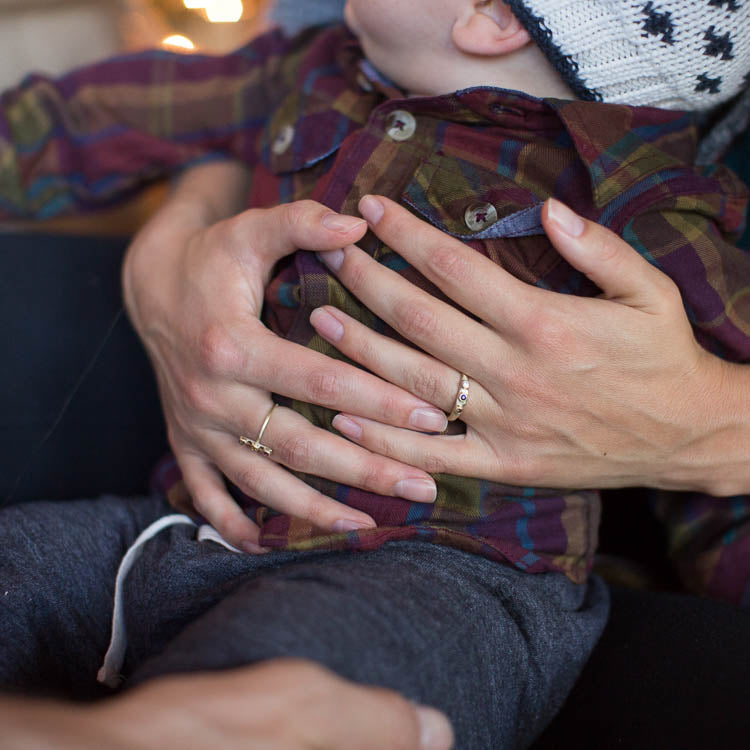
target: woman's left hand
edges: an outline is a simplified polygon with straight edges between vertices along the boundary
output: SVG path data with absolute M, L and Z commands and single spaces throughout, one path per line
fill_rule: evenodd
M 697 489 L 711 474 L 685 451 L 715 404 L 724 363 L 703 350 L 695 340 L 675 284 L 609 230 L 580 218 L 556 200 L 545 205 L 542 219 L 549 238 L 565 258 L 597 284 L 604 294 L 593 299 L 560 294 L 525 284 L 470 247 L 421 222 L 389 199 L 367 196 L 359 207 L 376 235 L 479 321 L 426 293 L 353 246 L 320 256 L 361 302 L 419 349 L 376 334 L 331 306 L 314 311 L 310 318 L 317 331 L 348 357 L 374 373 L 450 413 L 455 404 L 461 372 L 469 376 L 471 384 L 463 418 L 466 434 L 425 435 L 348 414 L 338 414 L 333 425 L 349 438 L 372 451 L 428 471 L 477 477 L 509 484 L 554 487 L 607 487 L 640 485 Z

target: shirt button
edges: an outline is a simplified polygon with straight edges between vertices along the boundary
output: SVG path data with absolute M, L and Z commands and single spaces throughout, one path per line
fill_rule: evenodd
M 498 220 L 498 214 L 496 208 L 490 203 L 472 204 L 465 212 L 465 222 L 468 228 L 473 232 L 479 232 L 495 224 Z
M 295 133 L 295 128 L 291 125 L 285 125 L 274 140 L 271 147 L 272 152 L 277 156 L 284 154 L 289 148 L 293 141 Z
M 387 133 L 393 141 L 405 141 L 410 139 L 416 131 L 416 120 L 412 114 L 403 110 L 395 110 L 388 116 Z

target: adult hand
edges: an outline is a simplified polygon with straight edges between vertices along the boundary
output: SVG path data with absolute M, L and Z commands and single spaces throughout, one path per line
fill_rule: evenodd
M 423 352 L 378 335 L 328 306 L 312 312 L 311 321 L 318 332 L 364 368 L 448 411 L 454 407 L 460 372 L 471 377 L 470 397 L 462 418 L 466 425 L 465 435 L 424 436 L 352 413 L 337 415 L 333 425 L 358 444 L 433 472 L 446 472 L 514 484 L 555 487 L 614 487 L 638 485 L 706 491 L 719 496 L 750 490 L 750 369 L 721 361 L 697 345 L 675 284 L 607 229 L 582 219 L 557 201 L 548 201 L 543 214 L 544 229 L 559 252 L 603 290 L 599 298 L 577 298 L 526 285 L 464 244 L 423 223 L 389 199 L 369 196 L 359 206 L 376 234 L 480 322 L 421 291 L 353 246 L 320 255 L 343 283 L 370 309 Z
M 75 706 L 0 698 L 0 716 L 3 726 L 3 747 L 7 750 L 36 748 L 138 750 L 178 747 L 184 750 L 248 750 L 450 750 L 454 741 L 448 719 L 433 709 L 416 706 L 394 692 L 352 684 L 313 663 L 289 660 L 268 662 L 261 665 L 227 672 L 163 678 L 94 706 Z
M 227 494 L 224 475 L 250 496 L 277 510 L 305 519 L 326 530 L 340 531 L 375 525 L 371 517 L 321 494 L 293 475 L 288 469 L 314 474 L 382 494 L 429 502 L 435 500 L 435 482 L 426 472 L 369 452 L 332 433 L 316 428 L 291 409 L 277 408 L 262 441 L 273 448 L 272 461 L 239 444 L 239 435 L 256 437 L 272 403 L 269 391 L 335 409 L 355 409 L 357 413 L 403 425 L 413 425 L 442 430 L 446 418 L 427 403 L 354 367 L 274 336 L 259 320 L 265 288 L 276 260 L 300 247 L 326 251 L 358 240 L 367 229 L 364 220 L 337 215 L 319 204 L 305 202 L 236 214 L 245 199 L 245 173 L 240 166 L 222 163 L 203 166 L 187 174 L 166 206 L 140 233 L 129 250 L 123 273 L 125 299 L 129 314 L 148 351 L 156 371 L 171 444 L 196 511 L 209 520 L 227 541 L 250 552 L 260 552 L 258 528 Z

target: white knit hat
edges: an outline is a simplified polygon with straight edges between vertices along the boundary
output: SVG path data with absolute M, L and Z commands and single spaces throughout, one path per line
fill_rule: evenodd
M 726 102 L 750 85 L 750 0 L 555 0 L 505 0 L 577 96 L 581 99 L 659 107 L 669 109 L 707 110 Z

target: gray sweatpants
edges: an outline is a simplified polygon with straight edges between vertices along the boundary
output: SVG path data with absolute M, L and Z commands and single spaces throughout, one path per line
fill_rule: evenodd
M 128 684 L 169 673 L 234 667 L 282 656 L 312 659 L 355 681 L 394 688 L 413 700 L 443 709 L 455 724 L 459 749 L 492 750 L 527 746 L 560 708 L 603 629 L 609 608 L 605 586 L 596 578 L 577 586 L 558 574 L 531 575 L 464 552 L 420 542 L 396 542 L 372 552 L 278 552 L 260 558 L 234 553 L 213 542 L 198 542 L 193 526 L 169 527 L 147 543 L 124 585 L 128 646 L 124 669 Z M 109 640 L 114 580 L 122 556 L 142 529 L 171 510 L 158 498 L 123 499 L 110 497 L 92 501 L 26 504 L 0 510 L 0 689 L 90 696 Z

